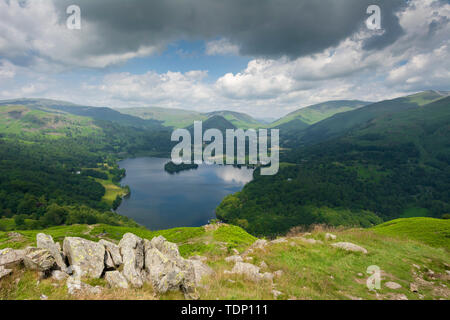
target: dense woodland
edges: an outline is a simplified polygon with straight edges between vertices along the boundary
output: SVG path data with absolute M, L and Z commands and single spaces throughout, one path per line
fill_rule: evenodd
M 305 144 L 284 153 L 281 160 L 287 162 L 282 166 L 278 175 L 265 177 L 255 172 L 255 179 L 244 188 L 242 192 L 227 197 L 216 210 L 217 218 L 242 226 L 254 235 L 275 235 L 284 233 L 294 226 L 321 223 L 332 225 L 354 225 L 366 227 L 384 221 L 412 214 L 416 211 L 436 218 L 447 217 L 450 212 L 450 164 L 449 160 L 450 146 L 448 138 L 450 134 L 450 99 L 446 98 L 425 107 L 389 115 L 383 112 L 381 117 L 369 123 L 365 122 L 351 131 L 345 130 L 339 138 L 332 138 L 325 142 Z M 338 116 L 334 126 L 341 126 L 343 116 Z M 296 132 L 299 137 L 305 132 Z M 359 115 L 362 109 L 357 111 Z
M 116 122 L 103 120 L 95 120 L 95 125 L 101 128 L 101 132 L 85 136 L 75 135 L 71 132 L 60 138 L 56 139 L 40 133 L 26 133 L 14 134 L 7 132 L 0 134 L 0 218 L 9 218 L 14 220 L 14 228 L 25 229 L 33 229 L 64 224 L 87 224 L 104 223 L 114 225 L 122 225 L 137 226 L 134 222 L 113 212 L 120 204 L 122 199 L 118 196 L 111 205 L 101 200 L 105 193 L 105 187 L 95 179 L 110 179 L 117 184 L 125 176 L 125 170 L 117 167 L 116 162 L 122 157 L 133 156 L 141 154 L 164 155 L 171 150 L 169 130 L 158 128 L 127 125 L 122 125 Z M 45 120 L 38 119 L 31 124 L 38 127 L 45 125 Z M 0 223 L 0 229 L 5 227 L 5 223 Z M 29 123 L 29 116 L 24 120 Z
M 450 99 L 429 92 L 420 95 L 381 102 L 331 116 L 312 125 L 298 125 L 298 118 L 283 125 L 286 130 L 281 132 L 282 151 L 280 172 L 274 176 L 259 176 L 259 169 L 255 169 L 254 180 L 239 193 L 226 197 L 216 211 L 217 217 L 223 221 L 238 225 L 255 235 L 272 236 L 285 233 L 293 227 L 320 223 L 337 226 L 344 225 L 368 227 L 391 219 L 416 215 L 438 217 L 447 217 L 450 212 L 450 125 Z M 110 181 L 117 185 L 126 173 L 116 165 L 118 159 L 143 155 L 168 156 L 176 142 L 170 142 L 171 128 L 162 127 L 158 122 L 139 119 L 102 108 L 69 109 L 55 106 L 60 111 L 70 111 L 77 115 L 53 113 L 47 109 L 32 111 L 0 109 L 0 131 L 0 216 L 14 221 L 14 228 L 36 228 L 73 223 L 136 225 L 132 221 L 113 212 L 123 200 L 119 195 L 108 202 L 104 200 L 105 188 L 99 181 Z M 216 115 L 204 122 L 204 127 L 235 128 L 227 120 Z M 165 170 L 172 172 L 191 168 L 168 163 Z M 57 137 L 48 133 L 55 128 L 61 128 Z M 12 130 L 16 124 L 22 125 L 20 130 Z M 48 126 L 55 123 L 67 126 Z M 6 225 L 0 222 L 0 229 Z

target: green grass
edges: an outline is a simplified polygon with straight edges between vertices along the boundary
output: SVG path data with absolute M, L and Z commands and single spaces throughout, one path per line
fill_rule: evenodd
M 15 249 L 24 247 L 35 244 L 36 235 L 41 232 L 51 235 L 55 241 L 62 241 L 66 236 L 87 238 L 86 239 L 97 241 L 101 238 L 108 239 L 117 242 L 122 238 L 125 233 L 133 233 L 142 238 L 151 240 L 152 238 L 160 235 L 164 236 L 167 240 L 178 244 L 182 255 L 186 257 L 208 253 L 214 253 L 218 255 L 226 254 L 233 248 L 242 249 L 250 245 L 256 239 L 237 226 L 223 225 L 214 230 L 206 230 L 202 227 L 182 228 L 177 228 L 165 230 L 151 231 L 143 228 L 122 227 L 99 224 L 90 226 L 86 225 L 59 226 L 41 230 L 32 230 L 16 231 L 24 237 L 19 241 L 13 241 L 6 231 L 0 232 L 0 249 L 14 247 Z
M 51 228 L 45 230 L 19 231 L 23 238 L 17 242 L 22 247 L 35 244 L 36 233 L 42 232 L 52 235 L 57 242 L 68 236 L 78 236 L 95 241 L 104 238 L 117 242 L 127 231 L 147 239 L 162 235 L 170 241 L 178 244 L 182 255 L 187 257 L 197 254 L 207 257 L 207 263 L 216 273 L 203 279 L 205 286 L 198 289 L 201 299 L 274 299 L 271 291 L 275 289 L 282 292 L 278 299 L 391 299 L 400 294 L 406 295 L 410 299 L 449 299 L 449 288 L 450 282 L 445 272 L 449 269 L 450 257 L 445 246 L 439 243 L 438 239 L 449 239 L 449 221 L 424 218 L 398 219 L 371 229 L 332 229 L 316 228 L 309 237 L 322 240 L 322 244 L 309 244 L 294 236 L 288 237 L 286 243 L 270 244 L 264 249 L 257 249 L 250 253 L 251 263 L 258 265 L 263 261 L 269 266 L 261 272 L 283 271 L 282 276 L 274 279 L 273 285 L 270 281 L 254 282 L 242 276 L 227 274 L 223 271 L 232 269 L 233 263 L 223 260 L 231 254 L 231 248 L 235 248 L 242 252 L 248 248 L 256 239 L 239 227 L 227 225 L 218 225 L 206 228 L 179 228 L 157 231 L 150 231 L 143 228 L 131 228 L 102 225 L 89 226 L 85 225 L 64 226 Z M 86 280 L 88 284 L 104 287 L 104 292 L 99 296 L 70 297 L 64 284 L 51 279 L 37 281 L 37 273 L 20 269 L 14 272 L 12 277 L 4 278 L 0 287 L 0 299 L 38 299 L 42 293 L 53 299 L 90 299 L 183 299 L 182 294 L 178 292 L 157 296 L 148 285 L 141 289 L 113 290 L 105 288 L 106 284 L 104 280 Z M 331 247 L 332 241 L 324 241 L 325 232 L 331 232 L 338 236 L 336 241 L 347 241 L 362 246 L 368 250 L 368 254 L 354 253 Z M 367 268 L 374 265 L 383 270 L 381 290 L 369 291 L 366 285 Z M 7 232 L 0 232 L 0 248 L 11 247 L 10 236 Z M 384 284 L 388 281 L 395 281 L 403 287 L 397 290 L 390 290 Z M 410 283 L 419 283 L 419 293 L 414 293 L 409 290 Z M 434 279 L 428 276 L 428 270 L 434 270 Z M 423 284 L 418 277 L 429 282 Z
M 387 222 L 377 226 L 372 229 L 375 233 L 382 235 L 393 237 L 399 237 L 419 241 L 434 247 L 443 247 L 450 251 L 450 220 L 434 219 L 433 218 L 419 217 L 420 218 L 399 219 Z

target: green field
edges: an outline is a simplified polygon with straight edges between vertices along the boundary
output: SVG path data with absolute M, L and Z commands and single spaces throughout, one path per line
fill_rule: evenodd
M 392 237 L 398 237 L 411 240 L 419 241 L 435 247 L 443 247 L 450 251 L 450 220 L 435 219 L 431 218 L 419 217 L 421 218 L 398 219 L 384 223 L 373 228 L 375 233 Z

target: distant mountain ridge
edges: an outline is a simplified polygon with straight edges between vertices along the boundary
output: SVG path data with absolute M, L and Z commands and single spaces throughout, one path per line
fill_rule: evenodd
M 103 121 L 108 121 L 136 127 L 155 128 L 162 128 L 161 122 L 154 120 L 147 120 L 130 115 L 124 114 L 107 107 L 97 107 L 77 105 L 69 102 L 46 99 L 11 99 L 9 100 L 4 100 L 0 101 L 0 106 L 25 106 L 35 110 L 40 110 L 44 112 L 60 112 L 77 116 L 88 117 L 94 120 Z

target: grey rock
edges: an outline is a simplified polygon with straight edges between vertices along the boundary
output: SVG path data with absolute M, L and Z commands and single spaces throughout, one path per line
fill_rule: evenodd
M 12 273 L 12 269 L 6 269 L 4 266 L 0 266 L 0 279 L 9 275 Z
M 283 293 L 277 290 L 272 290 L 272 293 L 275 299 L 279 298 L 277 297 L 279 296 L 283 294 Z
M 276 271 L 273 273 L 275 277 L 281 277 L 283 275 L 283 271 L 281 270 L 277 270 L 279 271 Z
M 46 274 L 57 265 L 55 259 L 49 250 L 40 248 L 34 248 L 30 247 L 25 250 L 25 255 L 23 261 L 26 268 L 32 270 L 38 271 Z
M 367 254 L 368 252 L 365 248 L 349 242 L 339 242 L 337 243 L 333 243 L 332 246 L 348 251 L 355 252 L 360 252 L 364 254 Z
M 328 240 L 336 240 L 337 238 L 337 236 L 333 234 L 329 233 L 326 233 L 325 235 L 325 239 Z
M 52 279 L 53 279 L 57 281 L 61 281 L 67 279 L 69 275 L 66 273 L 62 271 L 58 270 L 54 270 L 51 275 Z
M 194 270 L 195 280 L 194 279 L 196 287 L 201 285 L 202 278 L 205 276 L 210 276 L 214 274 L 214 271 L 208 266 L 200 261 L 196 260 L 189 260 L 192 265 Z
M 72 295 L 81 294 L 92 294 L 96 295 L 101 293 L 103 289 L 99 286 L 94 287 L 87 284 L 79 280 L 79 278 L 75 277 L 69 277 L 66 282 L 66 285 L 68 289 L 68 293 Z
M 403 287 L 399 284 L 395 282 L 388 282 L 384 284 L 386 285 L 385 286 L 390 289 L 396 290 L 401 288 Z
M 232 255 L 234 256 L 226 257 L 225 260 L 227 262 L 243 262 L 243 258 L 241 256 L 237 255 Z
M 169 242 L 162 236 L 157 236 L 159 237 L 156 237 L 151 240 L 151 244 L 163 254 L 169 258 L 175 260 L 177 260 L 181 258 L 178 247 L 176 244 Z
M 267 269 L 268 267 L 268 266 L 265 261 L 262 261 L 259 266 L 261 269 Z
M 123 274 L 130 284 L 135 287 L 142 287 L 144 283 L 145 279 L 144 264 L 144 240 L 131 233 L 128 233 L 124 235 L 119 244 L 120 252 L 122 256 L 123 264 Z
M 160 236 L 152 239 L 151 241 L 145 241 L 145 269 L 147 276 L 147 280 L 152 283 L 157 292 L 162 293 L 175 290 L 180 290 L 184 293 L 186 298 L 191 299 L 198 299 L 195 288 L 201 284 L 201 278 L 206 275 L 213 273 L 210 268 L 199 260 L 186 260 L 180 256 L 177 244 L 168 242 L 165 238 Z
M 147 272 L 148 278 L 159 293 L 164 293 L 170 290 L 176 290 L 181 289 L 186 273 L 181 271 L 183 270 L 177 265 L 176 261 L 170 259 L 161 252 L 156 248 L 151 247 L 145 251 L 145 268 Z
M 254 281 L 258 281 L 261 280 L 261 275 L 259 271 L 259 267 L 249 263 L 240 262 L 236 262 L 232 270 L 231 271 L 232 274 L 240 274 Z
M 55 259 L 57 266 L 63 271 L 65 271 L 67 267 L 63 259 L 63 257 L 61 253 L 61 248 L 58 242 L 56 245 L 52 237 L 43 233 L 38 233 L 36 239 L 37 237 L 37 247 L 39 248 L 46 249 L 52 254 Z
M 75 271 L 81 273 L 76 276 L 86 276 L 92 278 L 100 278 L 104 270 L 105 248 L 104 246 L 98 243 L 84 239 L 75 237 L 66 237 L 64 240 L 63 247 L 64 253 L 67 257 L 70 264 Z
M 117 288 L 128 289 L 128 283 L 125 277 L 118 271 L 110 271 L 105 273 L 105 279 L 112 288 Z
M 260 274 L 259 279 L 257 280 L 272 281 L 274 277 L 274 274 L 267 272 Z
M 262 249 L 268 244 L 267 240 L 263 239 L 259 239 L 257 240 L 253 243 L 251 247 L 255 249 Z
M 103 239 L 98 242 L 104 246 L 106 251 L 105 256 L 105 263 L 108 268 L 112 268 L 119 267 L 121 266 L 123 262 L 119 246 L 111 242 L 110 242 Z
M 274 244 L 286 243 L 287 242 L 286 238 L 277 238 L 279 239 L 272 240 L 271 243 Z
M 418 288 L 417 284 L 413 283 L 410 283 L 410 291 L 413 292 L 417 293 L 419 291 Z
M 7 249 L 0 250 L 0 266 L 4 266 L 5 268 L 9 268 L 15 266 L 16 266 L 22 263 L 25 254 L 25 250 L 14 250 L 10 248 L 5 248 Z

